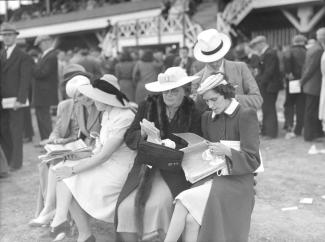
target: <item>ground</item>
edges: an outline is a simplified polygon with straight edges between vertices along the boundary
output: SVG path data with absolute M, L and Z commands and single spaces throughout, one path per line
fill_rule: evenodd
M 271 241 L 306 242 L 313 241 L 318 242 L 325 241 L 325 201 L 322 197 L 325 193 L 325 154 L 308 155 L 308 151 L 313 143 L 303 141 L 301 137 L 288 140 L 284 139 L 284 134 L 281 130 L 279 138 L 272 140 L 261 140 L 261 150 L 264 162 L 265 172 L 257 175 L 256 198 L 255 206 L 252 217 L 250 236 L 249 242 Z M 33 147 L 37 139 L 33 143 L 24 144 L 24 165 L 22 169 L 11 174 L 10 178 L 0 179 L 0 242 L 49 242 L 51 239 L 39 239 L 40 235 L 47 232 L 47 228 L 28 228 L 28 222 L 34 215 L 38 185 L 37 158 L 42 149 Z M 114 241 L 113 225 L 92 220 L 93 229 L 98 242 Z M 310 197 L 314 199 L 312 205 L 303 205 L 298 202 L 302 197 Z M 285 211 L 280 208 L 298 206 L 298 210 Z M 316 143 L 317 148 L 325 148 L 325 143 Z M 63 241 L 68 242 L 76 241 L 76 237 L 71 237 Z

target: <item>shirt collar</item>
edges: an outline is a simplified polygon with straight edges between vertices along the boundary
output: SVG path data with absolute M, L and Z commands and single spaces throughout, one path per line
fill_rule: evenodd
M 7 59 L 9 59 L 13 51 L 16 46 L 16 44 L 14 44 L 8 47 L 7 48 L 6 52 L 7 54 Z
M 264 54 L 269 47 L 267 44 L 263 49 L 262 48 L 261 54 Z
M 42 55 L 42 57 L 43 57 L 55 48 L 51 47 L 50 48 L 44 51 Z
M 230 105 L 224 110 L 225 111 L 223 112 L 229 116 L 231 116 L 235 111 L 239 104 L 237 100 L 233 98 L 232 97 Z M 212 111 L 211 117 L 212 115 L 212 119 L 213 119 L 219 114 L 217 114 L 213 112 Z

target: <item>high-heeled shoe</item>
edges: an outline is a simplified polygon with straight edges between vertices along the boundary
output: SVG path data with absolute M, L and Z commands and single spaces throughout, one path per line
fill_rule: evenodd
M 50 232 L 50 237 L 53 238 L 53 241 L 60 241 L 65 238 L 69 231 L 70 227 L 70 225 L 68 221 L 64 221 L 64 222 L 55 227 L 51 227 Z
M 52 211 L 47 214 L 43 216 L 38 216 L 37 218 L 33 219 L 30 221 L 28 222 L 29 226 L 34 227 L 41 227 L 48 226 L 53 218 L 55 214 L 55 210 Z
M 96 239 L 94 235 L 91 235 L 91 236 L 87 238 L 84 242 L 96 242 Z

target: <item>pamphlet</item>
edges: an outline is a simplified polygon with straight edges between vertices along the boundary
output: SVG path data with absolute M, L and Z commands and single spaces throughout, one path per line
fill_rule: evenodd
M 289 82 L 289 92 L 290 94 L 301 93 L 301 87 L 300 80 L 292 80 L 290 81 Z
M 7 98 L 2 98 L 2 108 L 5 109 L 13 109 L 15 103 L 17 99 L 17 97 L 11 97 Z M 29 106 L 29 100 L 27 99 L 25 103 L 20 105 L 18 108 L 26 107 Z

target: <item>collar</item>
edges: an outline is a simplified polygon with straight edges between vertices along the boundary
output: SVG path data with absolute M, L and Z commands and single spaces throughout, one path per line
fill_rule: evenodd
M 261 55 L 263 55 L 269 47 L 267 44 L 261 51 Z
M 7 55 L 7 59 L 9 59 L 13 51 L 16 46 L 16 44 L 12 44 L 14 45 L 9 46 L 6 51 Z
M 230 116 L 234 113 L 237 108 L 239 104 L 237 100 L 233 98 L 232 97 L 230 105 L 224 110 L 224 113 L 228 115 L 229 116 Z M 213 112 L 212 111 L 211 117 L 212 115 L 212 119 L 213 119 L 219 114 L 217 114 Z
M 50 48 L 44 51 L 42 55 L 42 57 L 43 57 L 51 51 L 55 49 L 52 47 L 50 47 Z

